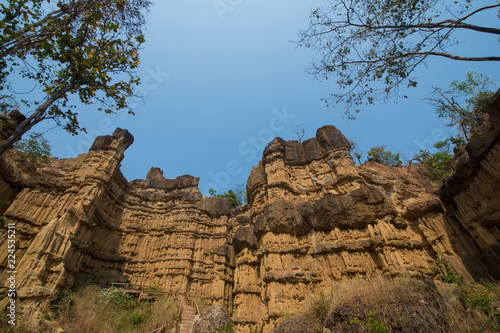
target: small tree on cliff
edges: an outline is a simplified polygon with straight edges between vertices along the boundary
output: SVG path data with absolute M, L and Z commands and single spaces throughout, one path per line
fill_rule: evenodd
M 459 135 L 458 139 L 469 140 L 471 132 L 481 121 L 485 114 L 487 101 L 493 96 L 494 92 L 488 89 L 493 83 L 490 78 L 471 71 L 466 74 L 466 78 L 463 82 L 453 81 L 450 85 L 450 90 L 445 90 L 434 87 L 433 95 L 437 97 L 428 98 L 429 102 L 435 107 L 440 118 L 444 118 L 449 121 L 448 126 L 456 127 L 459 131 Z
M 382 146 L 378 146 L 371 148 L 371 149 L 368 153 L 368 160 L 370 160 L 378 162 L 386 165 L 393 166 L 401 166 L 402 164 L 399 153 L 395 154 L 388 150 L 386 150 L 386 146 L 384 145 L 380 145 Z
M 35 125 L 45 120 L 51 119 L 73 135 L 85 129 L 80 127 L 74 107 L 76 101 L 85 104 L 100 103 L 100 110 L 109 113 L 128 108 L 127 100 L 133 94 L 133 86 L 140 83 L 135 71 L 139 64 L 139 50 L 144 41 L 142 30 L 145 22 L 143 14 L 150 6 L 150 0 L 60 0 L 56 1 L 44 0 L 8 0 L 0 4 L 0 95 L 8 95 L 23 106 L 21 111 L 28 117 L 18 126 L 15 131 L 0 147 L 0 156 Z M 25 99 L 17 100 L 20 96 L 12 87 L 12 79 L 27 81 L 32 86 L 36 96 L 42 91 L 42 99 L 31 100 Z M 69 102 L 72 96 L 76 97 L 75 102 Z
M 425 150 L 421 150 L 412 160 L 417 160 L 415 161 L 422 162 L 426 167 L 428 176 L 432 181 L 437 182 L 442 182 L 445 178 L 449 176 L 451 172 L 451 163 L 453 156 L 451 152 L 451 147 L 450 140 L 445 140 L 436 142 L 433 147 L 436 151 L 433 153 Z
M 50 163 L 49 158 L 51 154 L 51 148 L 48 140 L 40 133 L 32 132 L 34 133 L 30 133 L 29 138 L 20 140 L 13 145 L 15 149 L 14 154 L 19 158 L 22 163 L 34 168 L 41 165 Z
M 225 198 L 229 200 L 231 208 L 236 208 L 242 205 L 241 199 L 240 199 L 238 195 L 235 191 L 231 189 L 227 192 L 221 194 L 217 194 L 217 192 L 212 188 L 209 189 L 209 194 L 212 196 L 216 197 Z

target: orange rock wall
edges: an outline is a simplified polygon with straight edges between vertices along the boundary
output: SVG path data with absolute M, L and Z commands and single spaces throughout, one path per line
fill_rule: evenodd
M 262 161 L 254 167 L 247 182 L 248 204 L 230 212 L 228 200 L 201 196 L 197 178 L 188 175 L 166 180 L 159 169 L 153 167 L 144 180 L 127 181 L 120 172 L 120 163 L 133 138 L 126 130 L 117 129 L 113 135 L 97 138 L 89 152 L 74 159 L 53 159 L 50 165 L 36 169 L 11 156 L 2 156 L 0 163 L 0 200 L 12 202 L 5 211 L 6 221 L 16 225 L 16 281 L 20 303 L 35 310 L 43 310 L 63 290 L 72 286 L 78 274 L 87 273 L 149 285 L 158 285 L 164 290 L 187 292 L 227 308 L 241 333 L 257 328 L 270 332 L 276 319 L 284 314 L 297 312 L 311 294 L 320 291 L 333 280 L 378 274 L 435 277 L 440 273 L 436 260 L 438 255 L 444 256 L 464 278 L 495 276 L 499 255 L 499 168 L 498 123 L 495 112 L 500 109 L 494 102 L 490 107 L 490 122 L 481 131 L 485 136 L 457 158 L 454 176 L 443 186 L 440 199 L 428 180 L 423 166 L 389 167 L 372 161 L 356 167 L 351 157 L 349 141 L 333 126 L 320 127 L 315 137 L 302 143 L 275 138 L 264 150 Z M 0 138 L 4 139 L 23 117 L 0 115 Z M 8 274 L 7 251 L 0 251 L 0 281 L 6 281 Z M 0 231 L 0 244 L 7 244 L 7 232 L 5 226 Z

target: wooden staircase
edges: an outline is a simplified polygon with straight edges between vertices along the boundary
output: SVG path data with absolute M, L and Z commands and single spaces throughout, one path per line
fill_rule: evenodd
M 191 306 L 188 305 L 188 301 L 185 297 L 181 297 L 180 300 L 181 313 L 180 320 L 180 328 L 179 333 L 189 333 L 192 327 L 196 313 L 196 309 Z

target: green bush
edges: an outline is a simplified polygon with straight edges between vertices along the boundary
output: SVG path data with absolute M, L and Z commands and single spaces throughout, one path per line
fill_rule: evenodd
M 129 314 L 128 321 L 132 326 L 139 326 L 144 323 L 148 316 L 146 313 L 139 313 L 138 311 L 134 311 Z
M 385 145 L 381 145 L 381 146 L 372 147 L 370 151 L 368 153 L 368 160 L 370 160 L 378 162 L 386 165 L 393 166 L 401 166 L 402 164 L 399 153 L 394 155 L 391 151 L 387 150 Z
M 483 280 L 479 280 L 481 281 L 478 283 L 461 284 L 460 288 L 460 292 L 462 296 L 467 303 L 471 308 L 477 309 L 483 312 L 488 315 L 492 314 L 494 311 L 494 303 L 500 301 L 500 285 L 497 281 L 496 283 Z M 500 324 L 499 318 L 497 318 L 498 324 Z
M 0 227 L 5 225 L 5 220 L 6 216 L 5 215 L 1 215 L 0 218 Z M 10 201 L 4 201 L 0 200 L 0 209 L 5 205 L 9 205 L 10 203 Z
M 71 290 L 67 290 L 61 295 L 58 298 L 51 306 L 51 308 L 52 316 L 57 319 L 60 315 L 69 313 L 73 307 L 75 302 L 74 299 L 74 294 Z
M 231 208 L 236 208 L 242 205 L 241 199 L 240 199 L 238 195 L 235 191 L 231 189 L 227 192 L 221 194 L 217 194 L 216 190 L 212 188 L 209 189 L 209 194 L 212 196 L 216 197 L 225 198 L 229 200 Z
M 329 313 L 331 301 L 325 296 L 323 292 L 319 292 L 313 300 L 313 309 L 315 317 L 320 319 L 321 322 L 325 320 Z
M 422 162 L 426 166 L 426 170 L 429 177 L 432 181 L 437 182 L 441 182 L 445 178 L 449 176 L 451 171 L 451 163 L 453 156 L 451 152 L 450 143 L 451 139 L 448 140 L 440 141 L 434 144 L 434 148 L 438 150 L 433 154 L 430 152 L 424 150 L 420 150 L 420 152 L 412 159 Z
M 96 285 L 90 285 L 84 287 L 76 292 L 69 291 L 62 295 L 52 306 L 53 316 L 54 321 L 68 333 L 93 333 L 116 332 L 129 333 L 150 332 L 166 324 L 168 330 L 174 328 L 178 312 L 178 303 L 164 298 L 148 302 L 137 302 L 134 297 L 114 288 L 103 290 Z M 15 332 L 29 332 L 21 330 Z
M 134 309 L 137 305 L 137 301 L 134 297 L 119 289 L 113 287 L 111 288 L 105 289 L 101 292 L 101 296 L 109 301 L 116 306 L 122 309 Z
M 386 333 L 389 331 L 387 327 L 381 322 L 374 320 L 375 312 L 373 312 L 368 315 L 369 317 L 367 321 L 361 321 L 357 318 L 354 319 L 350 321 L 350 324 L 354 324 L 362 326 L 369 328 L 369 333 Z
M 230 323 L 225 326 L 225 327 L 221 329 L 217 329 L 216 332 L 219 333 L 230 333 L 234 330 L 232 330 L 234 327 L 235 326 L 234 323 Z
M 157 285 L 153 285 L 149 287 L 149 290 L 152 291 L 162 291 L 162 287 Z
M 46 164 L 49 164 L 50 160 L 49 159 L 51 152 L 51 148 L 48 140 L 44 138 L 41 133 L 31 133 L 28 139 L 23 139 L 15 143 L 14 146 L 15 149 L 14 154 L 20 159 L 21 163 L 29 166 L 36 167 Z
M 439 268 L 442 274 L 439 277 L 443 282 L 448 283 L 462 283 L 463 281 L 463 277 L 458 274 L 448 260 L 443 257 L 442 255 L 438 255 L 437 261 L 436 261 Z

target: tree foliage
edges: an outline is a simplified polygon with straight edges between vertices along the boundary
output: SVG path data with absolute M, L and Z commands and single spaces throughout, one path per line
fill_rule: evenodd
M 378 162 L 386 165 L 393 166 L 401 166 L 402 164 L 399 153 L 395 154 L 388 150 L 386 150 L 386 146 L 384 145 L 380 145 L 382 146 L 378 146 L 371 148 L 371 149 L 368 153 L 368 160 L 370 160 Z
M 450 140 L 445 140 L 436 142 L 433 147 L 435 151 L 434 153 L 425 150 L 421 150 L 412 160 L 415 160 L 423 163 L 426 167 L 427 173 L 430 179 L 435 182 L 440 182 L 451 174 L 451 163 L 453 156 L 450 145 Z
M 238 200 L 240 203 L 241 204 L 246 204 L 248 201 L 248 197 L 246 189 L 246 186 L 243 184 L 238 184 L 237 183 L 235 192 L 236 192 Z
M 241 197 L 235 191 L 231 189 L 221 194 L 218 194 L 217 191 L 212 188 L 210 189 L 209 190 L 209 194 L 212 196 L 216 197 L 225 198 L 229 200 L 231 209 L 232 208 L 236 208 L 242 205 Z
M 20 161 L 24 164 L 34 167 L 45 164 L 50 163 L 49 158 L 51 154 L 51 148 L 48 140 L 40 133 L 32 132 L 28 139 L 22 139 L 14 144 L 15 149 L 14 154 L 19 157 Z
M 359 150 L 359 145 L 352 140 L 350 140 L 351 150 L 350 150 L 352 155 L 357 159 L 359 165 L 360 164 L 361 164 L 362 153 L 360 149 Z
M 133 95 L 133 86 L 139 84 L 139 80 L 136 76 L 136 70 L 139 64 L 139 50 L 144 41 L 143 32 L 144 18 L 143 14 L 150 5 L 150 0 L 32 0 L 8 0 L 0 5 L 0 94 L 12 96 L 23 106 L 22 111 L 28 118 L 18 126 L 13 135 L 0 146 L 0 154 L 10 147 L 35 125 L 44 120 L 51 119 L 73 135 L 84 129 L 78 124 L 77 114 L 74 110 L 76 101 L 85 104 L 100 103 L 99 110 L 110 114 L 121 109 L 128 109 L 127 98 Z M 44 97 L 40 100 L 21 99 L 12 82 L 21 78 L 32 86 L 35 93 L 43 92 Z
M 442 57 L 450 59 L 466 61 L 500 61 L 500 57 L 493 55 L 478 55 L 470 58 L 451 53 L 452 47 L 458 44 L 456 37 L 460 36 L 460 32 L 469 31 L 485 34 L 500 35 L 500 29 L 492 27 L 476 25 L 468 22 L 481 14 L 499 10 L 500 4 L 495 0 L 483 1 L 459 0 L 451 2 L 440 0 L 330 0 L 327 5 L 312 12 L 309 27 L 305 30 L 301 31 L 299 45 L 314 48 L 320 53 L 320 61 L 315 64 L 311 73 L 326 79 L 334 77 L 341 90 L 324 100 L 328 104 L 335 102 L 346 102 L 346 115 L 350 118 L 354 118 L 360 105 L 373 103 L 378 100 L 397 96 L 401 87 L 417 87 L 417 80 L 414 73 L 416 68 L 424 64 L 429 57 Z
M 481 121 L 486 112 L 486 106 L 487 102 L 495 92 L 487 89 L 493 83 L 489 78 L 471 71 L 466 74 L 466 78 L 463 82 L 453 81 L 450 85 L 450 90 L 444 91 L 440 88 L 434 87 L 433 95 L 437 97 L 428 98 L 429 102 L 435 107 L 440 118 L 444 118 L 449 121 L 448 126 L 453 126 L 457 128 L 459 132 L 459 137 L 468 142 L 472 129 L 478 125 Z

